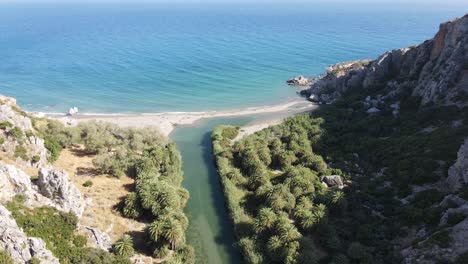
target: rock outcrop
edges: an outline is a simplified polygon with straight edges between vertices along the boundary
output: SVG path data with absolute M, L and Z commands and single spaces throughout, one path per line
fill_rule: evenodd
M 341 176 L 337 175 L 331 175 L 329 176 L 325 176 L 321 177 L 321 181 L 327 185 L 327 187 L 335 187 L 341 189 L 344 187 L 344 184 L 342 180 Z
M 287 79 L 287 83 L 288 85 L 301 86 L 305 86 L 309 84 L 309 80 L 303 76 L 302 75 L 295 77 L 288 80 Z
M 0 202 L 6 202 L 10 200 L 17 195 L 22 195 L 26 199 L 25 201 L 26 205 L 34 207 L 37 206 L 54 206 L 53 202 L 49 199 L 43 196 L 36 190 L 36 186 L 33 185 L 30 179 L 30 176 L 26 174 L 21 170 L 12 165 L 4 164 L 0 161 Z
M 0 138 L 3 138 L 3 144 L 1 144 L 1 149 L 11 157 L 16 159 L 18 163 L 24 166 L 33 166 L 38 168 L 47 164 L 47 150 L 44 145 L 44 140 L 34 135 L 34 129 L 31 120 L 16 104 L 16 100 L 12 98 L 0 95 L 0 122 L 2 126 L 0 129 Z M 25 151 L 24 155 L 18 156 L 16 153 L 18 147 L 24 148 Z
M 387 52 L 374 61 L 359 61 L 336 64 L 329 67 L 326 74 L 314 83 L 305 93 L 309 97 L 314 94 L 321 98 L 327 94 L 329 102 L 334 100 L 350 89 L 358 89 L 376 87 L 390 87 L 393 93 L 405 92 L 422 98 L 422 104 L 433 103 L 443 105 L 456 105 L 460 107 L 468 106 L 468 100 L 465 100 L 468 95 L 468 14 L 461 18 L 441 24 L 439 31 L 434 38 L 414 47 L 399 49 Z
M 38 238 L 28 238 L 24 232 L 18 226 L 15 220 L 11 217 L 11 213 L 4 207 L 0 204 L 0 249 L 6 251 L 11 256 L 15 263 L 29 263 L 33 257 L 39 259 L 42 264 L 59 264 L 58 260 L 50 251 L 46 249 L 44 241 Z
M 84 211 L 85 203 L 81 193 L 76 186 L 71 183 L 68 177 L 68 174 L 64 171 L 57 170 L 51 167 L 47 167 L 45 168 L 41 168 L 39 172 L 39 177 L 37 181 L 37 184 L 39 188 L 39 192 L 46 197 L 50 199 L 60 207 L 64 211 L 73 213 L 79 217 L 81 217 Z
M 466 138 L 463 145 L 459 148 L 457 159 L 455 163 L 449 168 L 448 172 L 448 176 L 446 181 L 448 186 L 451 191 L 456 191 L 460 189 L 463 185 L 468 184 L 468 138 Z
M 112 248 L 112 241 L 108 234 L 96 228 L 94 228 L 87 226 L 83 226 L 81 229 L 85 231 L 87 235 L 88 241 L 92 242 L 94 247 L 108 251 Z

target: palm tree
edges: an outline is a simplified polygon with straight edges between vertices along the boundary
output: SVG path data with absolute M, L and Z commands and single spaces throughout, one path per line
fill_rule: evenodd
M 281 225 L 279 228 L 279 236 L 282 241 L 287 242 L 291 242 L 301 238 L 301 235 L 295 226 L 291 224 L 287 224 L 285 225 Z
M 271 209 L 267 208 L 263 208 L 261 209 L 260 209 L 259 213 L 254 223 L 254 229 L 256 233 L 260 233 L 266 230 L 267 230 L 271 229 L 274 225 L 277 217 L 276 215 Z
M 310 230 L 317 222 L 317 220 L 314 214 L 310 211 L 306 211 L 299 219 L 299 223 L 302 229 L 306 230 Z
M 114 245 L 114 251 L 117 255 L 121 256 L 128 257 L 132 256 L 134 253 L 134 247 L 133 240 L 131 236 L 127 234 L 124 234 Z
M 162 234 L 165 238 L 170 244 L 170 249 L 175 250 L 178 244 L 183 241 L 184 237 L 184 231 L 180 225 L 177 221 L 165 221 L 165 223 L 163 226 L 163 230 Z
M 278 257 L 278 256 L 285 244 L 280 237 L 275 235 L 269 238 L 266 245 L 267 250 L 270 255 L 270 256 L 274 257 Z
M 164 221 L 159 220 L 155 220 L 149 225 L 148 229 L 150 237 L 153 241 L 157 242 L 160 237 L 162 234 L 164 225 Z

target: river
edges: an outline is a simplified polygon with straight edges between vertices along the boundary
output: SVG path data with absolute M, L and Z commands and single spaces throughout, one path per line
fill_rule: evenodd
M 221 118 L 202 120 L 193 125 L 187 126 L 180 126 L 169 136 L 175 141 L 182 156 L 183 162 L 184 180 L 183 185 L 191 193 L 185 210 L 190 222 L 187 232 L 187 242 L 195 248 L 197 259 L 196 263 L 207 263 L 211 264 L 232 263 L 242 263 L 242 258 L 235 244 L 235 237 L 233 233 L 233 228 L 224 203 L 224 197 L 211 152 L 211 132 L 214 127 L 221 124 L 230 125 L 241 126 L 246 124 L 254 119 L 253 117 L 238 117 L 234 118 Z

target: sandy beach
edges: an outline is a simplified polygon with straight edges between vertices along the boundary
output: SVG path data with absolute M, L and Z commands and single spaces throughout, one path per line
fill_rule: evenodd
M 54 117 L 64 122 L 68 122 L 72 120 L 79 122 L 94 120 L 109 122 L 126 127 L 145 127 L 152 126 L 158 128 L 162 134 L 168 136 L 177 125 L 189 125 L 201 119 L 209 118 L 226 117 L 267 114 L 276 114 L 270 117 L 266 120 L 262 120 L 254 124 L 250 124 L 243 128 L 242 135 L 250 134 L 270 125 L 278 124 L 284 118 L 291 115 L 315 109 L 317 106 L 303 99 L 299 99 L 294 101 L 276 105 L 269 106 L 255 107 L 237 110 L 199 112 L 175 112 L 155 113 L 128 115 L 121 115 L 79 114 L 74 116 L 60 117 Z

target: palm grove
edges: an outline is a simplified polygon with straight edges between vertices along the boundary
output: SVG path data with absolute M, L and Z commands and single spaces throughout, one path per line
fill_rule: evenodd
M 212 133 L 213 151 L 224 190 L 226 201 L 243 256 L 248 263 L 401 263 L 397 241 L 406 238 L 411 230 L 424 228 L 433 234 L 427 241 L 413 240 L 411 244 L 423 246 L 432 244 L 442 248 L 450 248 L 451 240 L 447 231 L 463 219 L 462 215 L 450 214 L 446 225 L 438 225 L 443 213 L 451 205 L 440 203 L 446 194 L 434 187 L 413 194 L 412 185 L 432 184 L 447 176 L 447 168 L 455 161 L 457 151 L 468 131 L 468 109 L 454 106 L 420 105 L 420 98 L 401 93 L 396 99 L 401 101 L 400 116 L 394 117 L 390 103 L 381 103 L 382 112 L 377 115 L 368 114 L 364 105 L 366 96 L 377 96 L 382 90 L 381 86 L 357 91 L 350 91 L 332 105 L 326 105 L 313 112 L 288 118 L 282 124 L 267 128 L 233 143 L 239 128 L 219 125 Z M 341 190 L 335 187 L 328 188 L 320 182 L 320 177 L 326 175 L 341 175 L 347 186 Z M 468 200 L 468 185 L 457 194 Z M 468 251 L 459 258 L 457 263 L 467 263 Z M 438 127 L 429 131 L 426 127 Z

